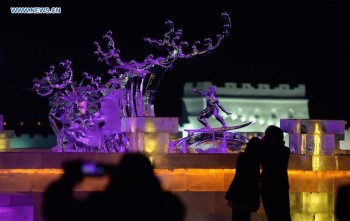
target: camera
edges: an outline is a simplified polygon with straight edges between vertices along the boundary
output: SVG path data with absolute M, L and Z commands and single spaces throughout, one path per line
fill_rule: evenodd
M 105 173 L 105 167 L 101 165 L 93 163 L 94 162 L 86 162 L 82 164 L 81 168 L 81 172 L 83 175 L 90 176 L 103 176 Z

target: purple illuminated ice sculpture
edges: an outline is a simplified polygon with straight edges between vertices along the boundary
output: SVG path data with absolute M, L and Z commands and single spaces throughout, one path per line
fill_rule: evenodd
M 181 41 L 182 29 L 175 30 L 173 22 L 169 20 L 164 23 L 171 29 L 164 34 L 164 38 L 158 40 L 144 37 L 145 42 L 160 49 L 166 49 L 167 54 L 156 58 L 151 54 L 146 57 L 143 62 L 132 61 L 123 61 L 120 56 L 120 50 L 116 48 L 112 35 L 112 31 L 108 31 L 102 38 L 108 43 L 105 51 L 98 42 L 93 43 L 97 46 L 95 53 L 100 61 L 105 63 L 109 66 L 108 79 L 104 80 L 102 76 L 92 76 L 87 73 L 83 73 L 83 80 L 78 84 L 73 79 L 73 71 L 71 67 L 71 61 L 67 60 L 60 63 L 60 72 L 52 65 L 43 78 L 34 80 L 34 90 L 41 96 L 49 97 L 50 112 L 49 119 L 50 124 L 57 138 L 57 145 L 53 150 L 68 152 L 123 152 L 128 151 L 128 136 L 120 131 L 121 117 L 154 117 L 154 103 L 158 86 L 163 75 L 167 70 L 171 69 L 177 60 L 188 59 L 197 56 L 206 55 L 215 50 L 228 35 L 231 27 L 230 19 L 228 13 L 222 13 L 224 24 L 222 33 L 217 35 L 215 42 L 210 38 L 205 38 L 203 43 L 196 41 L 190 46 L 187 41 Z

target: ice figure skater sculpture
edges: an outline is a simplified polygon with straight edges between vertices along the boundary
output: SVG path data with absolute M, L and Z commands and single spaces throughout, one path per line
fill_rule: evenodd
M 231 125 L 227 126 L 223 118 L 220 114 L 220 109 L 228 115 L 232 114 L 226 110 L 220 102 L 216 95 L 218 90 L 213 85 L 208 87 L 208 90 L 203 90 L 203 91 L 193 88 L 192 91 L 205 97 L 206 101 L 206 107 L 201 111 L 197 117 L 197 120 L 205 126 L 203 128 L 185 129 L 188 134 L 187 137 L 181 138 L 176 141 L 170 143 L 169 148 L 169 152 L 182 153 L 217 153 L 240 152 L 242 146 L 246 144 L 249 140 L 248 137 L 236 132 L 230 132 L 230 131 L 248 126 L 252 123 L 251 121 L 243 124 L 231 126 Z M 210 126 L 206 119 L 211 117 L 213 116 L 221 123 L 222 127 L 213 128 Z
M 195 89 L 192 89 L 192 91 L 197 93 L 201 95 L 201 96 L 205 96 L 206 102 L 206 108 L 202 111 L 200 113 L 197 118 L 199 122 L 205 126 L 205 128 L 210 128 L 210 126 L 206 120 L 206 118 L 213 116 L 220 122 L 223 128 L 226 128 L 227 126 L 223 118 L 220 114 L 219 108 L 228 115 L 232 114 L 226 110 L 219 101 L 216 95 L 217 90 L 215 86 L 209 86 L 207 91 L 199 91 Z

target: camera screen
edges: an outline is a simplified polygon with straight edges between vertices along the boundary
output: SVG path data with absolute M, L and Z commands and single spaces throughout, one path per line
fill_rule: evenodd
M 101 166 L 99 166 L 93 163 L 84 163 L 82 166 L 81 170 L 84 175 L 97 176 L 102 176 L 104 173 L 104 168 Z

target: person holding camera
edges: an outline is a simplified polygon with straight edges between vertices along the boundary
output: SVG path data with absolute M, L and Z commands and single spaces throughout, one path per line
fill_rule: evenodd
M 64 163 L 64 173 L 61 179 L 51 184 L 44 193 L 44 199 L 43 214 L 47 221 L 56 221 L 103 220 L 124 220 L 133 221 L 146 220 L 161 221 L 165 220 L 170 221 L 183 221 L 185 218 L 185 205 L 172 193 L 162 189 L 160 182 L 154 173 L 154 167 L 146 156 L 141 153 L 125 153 L 118 165 L 98 165 L 86 164 L 80 160 Z M 85 175 L 92 175 L 96 176 L 107 175 L 110 177 L 110 182 L 104 191 L 91 193 L 84 201 L 75 200 L 73 192 L 75 185 L 81 181 Z
M 83 161 L 79 160 L 75 161 L 70 161 L 63 164 L 64 173 L 60 179 L 50 184 L 45 191 L 43 195 L 43 214 L 44 218 L 48 221 L 71 221 L 84 220 L 85 203 L 75 199 L 73 190 L 77 183 L 81 182 L 85 176 L 81 172 L 81 166 L 83 165 Z

